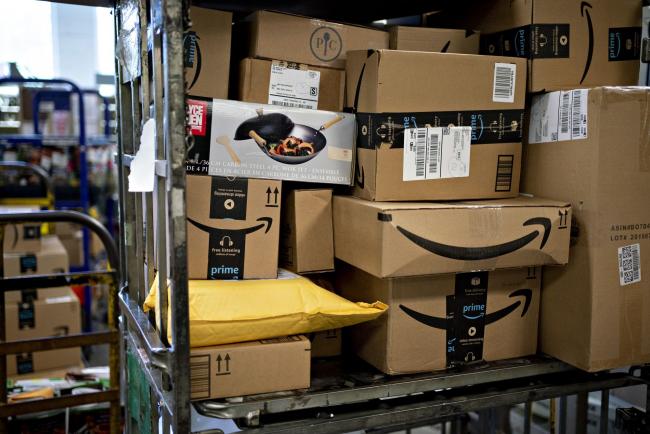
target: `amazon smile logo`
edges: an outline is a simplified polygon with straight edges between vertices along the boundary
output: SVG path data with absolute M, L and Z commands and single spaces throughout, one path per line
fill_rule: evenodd
M 522 300 L 516 300 L 514 303 L 498 311 L 488 314 L 481 312 L 475 315 L 471 315 L 471 310 L 479 311 L 484 310 L 484 306 L 477 306 L 474 310 L 471 305 L 467 313 L 464 308 L 463 316 L 468 319 L 475 320 L 484 317 L 484 324 L 487 325 L 495 322 L 507 316 L 518 309 L 522 304 Z M 443 330 L 447 330 L 447 319 L 428 315 L 414 310 L 400 304 L 400 309 L 409 316 L 419 322 L 430 327 Z M 526 315 L 532 301 L 532 289 L 520 289 L 510 293 L 509 298 L 514 298 L 523 297 L 523 307 L 521 313 L 522 318 Z
M 583 1 L 580 6 L 581 12 L 581 16 L 586 17 L 588 33 L 588 49 L 587 56 L 583 73 L 580 83 L 581 85 L 586 77 L 590 68 L 591 63 L 593 54 L 593 45 L 594 41 L 593 26 L 590 14 L 590 9 L 593 9 L 592 5 L 587 2 Z
M 535 230 L 517 239 L 502 244 L 480 247 L 465 247 L 443 244 L 424 238 L 409 231 L 398 225 L 397 230 L 414 243 L 420 247 L 430 252 L 447 258 L 466 261 L 469 260 L 480 260 L 498 257 L 520 249 L 535 240 L 540 234 L 540 230 Z M 535 217 L 524 222 L 523 226 L 541 225 L 543 229 L 543 234 L 541 238 L 540 251 L 544 248 L 551 231 L 551 219 L 543 217 Z
M 220 235 L 225 232 L 231 232 L 240 234 L 245 235 L 255 232 L 262 228 L 266 226 L 264 233 L 268 233 L 272 226 L 273 219 L 270 217 L 261 217 L 256 220 L 261 222 L 261 224 L 247 228 L 237 230 L 214 228 L 200 223 L 188 217 L 187 220 L 193 225 L 199 229 L 211 235 Z

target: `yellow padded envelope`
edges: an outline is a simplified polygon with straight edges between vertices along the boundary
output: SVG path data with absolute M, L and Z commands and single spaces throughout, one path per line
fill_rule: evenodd
M 372 303 L 354 303 L 318 286 L 306 278 L 281 270 L 279 278 L 268 280 L 189 280 L 190 347 L 199 347 L 255 340 L 320 331 L 348 326 L 375 319 L 388 309 L 387 305 L 379 301 Z M 156 278 L 144 304 L 144 310 L 156 309 L 157 291 L 158 284 Z M 167 336 L 171 343 L 171 335 Z

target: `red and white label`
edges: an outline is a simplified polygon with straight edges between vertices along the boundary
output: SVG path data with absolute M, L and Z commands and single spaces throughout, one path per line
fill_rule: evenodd
M 188 121 L 191 133 L 195 136 L 205 136 L 206 132 L 208 105 L 208 101 L 191 100 L 187 100 L 188 114 Z

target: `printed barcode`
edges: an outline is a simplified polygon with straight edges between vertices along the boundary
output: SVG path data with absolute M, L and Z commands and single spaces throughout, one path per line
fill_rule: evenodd
M 618 248 L 620 284 L 625 285 L 642 281 L 641 280 L 640 259 L 640 244 L 632 244 L 634 245 L 625 246 Z
M 199 356 L 190 356 L 190 371 L 191 393 L 191 399 L 198 399 L 209 398 L 210 394 L 210 355 L 203 355 Z
M 416 152 L 416 157 L 415 161 L 416 165 L 416 177 L 424 177 L 425 175 L 426 144 L 426 128 L 417 128 L 416 131 L 416 140 L 415 144 Z
M 514 102 L 514 90 L 516 66 L 517 65 L 504 63 L 495 63 L 493 95 L 493 101 L 500 102 Z
M 429 174 L 438 173 L 438 165 L 439 143 L 439 135 L 435 134 L 431 134 L 429 137 L 428 162 L 428 168 Z
M 570 104 L 570 100 L 571 94 L 568 92 L 562 94 L 562 99 L 560 107 L 560 127 L 561 133 L 565 133 L 565 134 L 569 132 L 569 120 Z
M 511 155 L 499 155 L 498 158 L 496 172 L 495 192 L 507 191 L 511 191 L 512 185 L 512 180 L 514 161 L 514 156 L 510 154 Z
M 284 101 L 273 100 L 271 105 L 277 105 L 287 107 L 298 108 L 302 108 L 311 109 L 312 107 L 313 106 L 303 104 L 295 103 Z
M 571 118 L 572 126 L 572 137 L 577 137 L 581 135 L 581 90 L 573 90 L 572 93 L 572 120 Z

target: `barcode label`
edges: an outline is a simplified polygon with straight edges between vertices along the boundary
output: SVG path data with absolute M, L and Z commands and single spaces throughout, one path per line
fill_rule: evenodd
M 568 92 L 562 92 L 561 96 L 560 115 L 560 132 L 564 134 L 568 133 L 569 129 L 569 114 L 570 110 L 571 94 Z
M 403 181 L 434 179 L 469 176 L 469 169 L 471 138 L 471 127 L 425 127 L 421 128 L 407 128 L 404 133 L 403 174 Z
M 619 275 L 620 279 L 620 285 L 622 286 L 642 281 L 641 280 L 640 257 L 640 244 L 636 244 L 625 246 L 618 248 Z
M 495 192 L 506 192 L 511 191 L 512 187 L 512 182 L 514 162 L 514 155 L 499 155 L 497 160 L 496 177 L 495 188 Z
M 210 397 L 210 355 L 203 355 L 199 356 L 190 356 L 190 373 L 191 399 L 204 399 Z
M 516 76 L 516 64 L 504 63 L 495 63 L 494 74 L 493 97 L 493 101 L 496 102 L 513 103 L 514 101 L 515 84 Z
M 269 88 L 268 104 L 298 108 L 317 109 L 320 89 L 320 71 L 309 70 L 306 65 L 293 64 L 282 61 L 272 60 Z
M 572 118 L 571 125 L 572 123 L 571 131 L 572 139 L 581 139 L 587 137 L 587 123 L 586 106 L 588 102 L 586 97 L 587 95 L 587 90 L 580 89 L 572 91 Z
M 540 143 L 586 139 L 588 126 L 588 89 L 577 89 L 569 91 L 560 91 L 534 96 L 532 102 L 530 113 L 529 138 L 529 143 Z
M 301 104 L 297 102 L 294 102 L 286 100 L 279 100 L 275 99 L 270 103 L 273 105 L 281 106 L 285 107 L 298 108 L 312 109 L 313 108 L 311 104 Z

